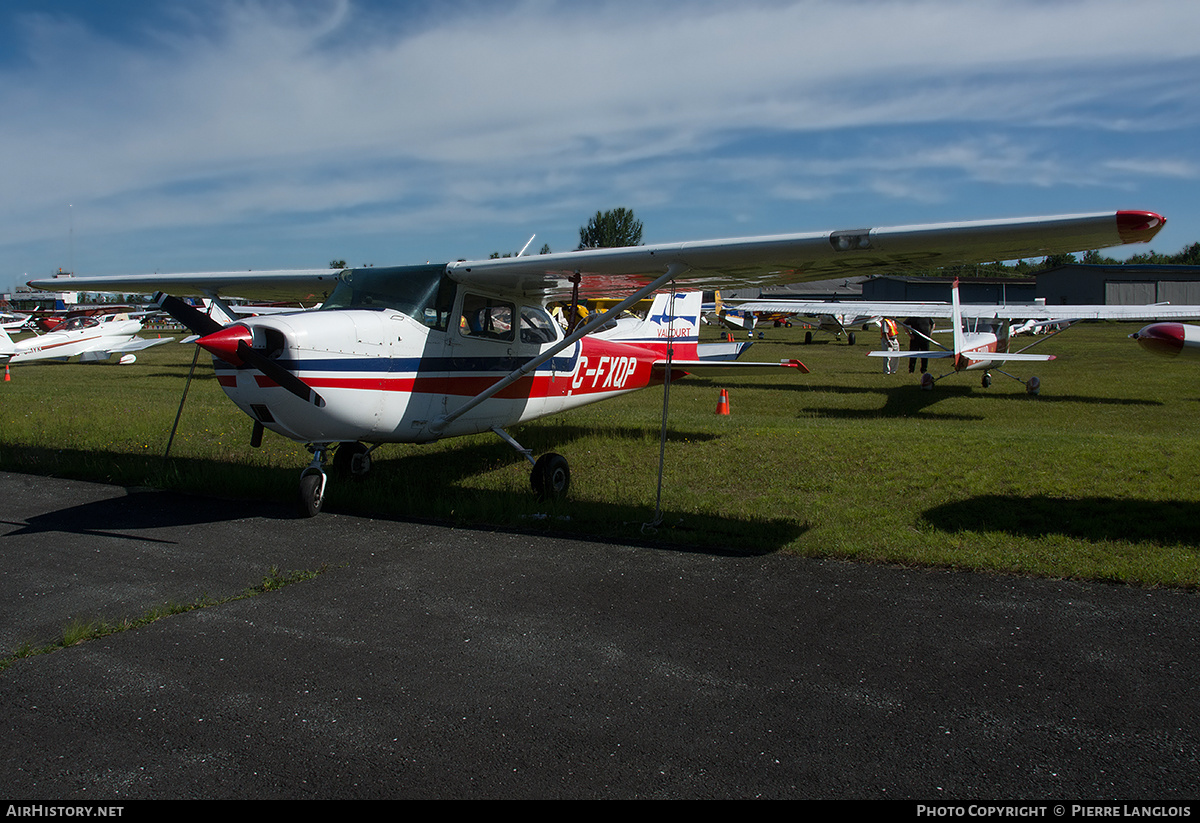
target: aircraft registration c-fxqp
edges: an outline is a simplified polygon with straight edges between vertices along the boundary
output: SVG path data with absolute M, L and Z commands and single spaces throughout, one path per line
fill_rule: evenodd
M 538 496 L 564 495 L 571 479 L 566 459 L 553 453 L 534 460 L 503 428 L 708 369 L 761 367 L 765 364 L 706 361 L 697 350 L 699 301 L 671 297 L 678 292 L 785 284 L 856 274 L 1034 257 L 1150 241 L 1166 222 L 1160 214 L 1144 211 L 1116 212 L 736 238 L 385 268 L 71 277 L 72 290 L 156 293 L 156 302 L 199 336 L 197 343 L 211 353 L 218 381 L 230 399 L 253 420 L 252 442 L 257 443 L 265 428 L 307 445 L 314 459 L 301 473 L 300 495 L 305 514 L 316 515 L 324 499 L 329 457 L 335 470 L 365 474 L 373 450 L 384 443 L 423 442 L 492 430 L 533 463 L 531 482 Z M 179 296 L 203 296 L 221 308 L 221 295 L 270 300 L 325 296 L 319 310 L 237 319 L 230 311 L 219 319 L 190 307 Z M 625 299 L 573 331 L 564 332 L 546 311 L 549 303 L 616 297 Z M 629 305 L 664 291 L 645 321 L 611 325 Z M 37 289 L 62 290 L 62 278 L 30 281 Z

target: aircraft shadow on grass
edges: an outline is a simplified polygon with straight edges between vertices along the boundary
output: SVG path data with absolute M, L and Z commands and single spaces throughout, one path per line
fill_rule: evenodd
M 1164 544 L 1185 544 L 1200 545 L 1200 501 L 1148 501 L 1098 497 L 1075 499 L 1039 496 L 982 495 L 932 508 L 924 512 L 925 519 L 936 528 L 945 532 L 979 531 L 1004 532 L 1018 537 L 1037 538 L 1053 535 L 1092 541 L 1115 540 Z
M 167 491 L 128 495 L 57 510 L 22 521 L 0 520 L 15 528 L 7 536 L 54 532 L 162 543 L 167 541 L 144 533 L 153 528 L 210 524 L 247 518 L 294 519 L 298 514 L 290 499 L 296 472 L 289 468 L 258 467 L 245 469 L 261 480 L 261 494 L 231 500 L 224 497 L 220 506 L 197 505 L 193 494 Z M 452 450 L 422 451 L 422 446 L 384 448 L 367 477 L 338 485 L 329 500 L 330 510 L 381 520 L 440 522 L 418 503 L 410 511 L 376 513 L 356 504 L 358 497 L 370 496 L 373 486 L 381 494 L 401 498 L 406 488 L 419 487 L 418 501 L 431 485 L 442 490 L 468 521 L 462 528 L 476 526 L 468 513 L 474 499 L 491 511 L 522 512 L 530 507 L 531 493 L 465 489 L 457 485 L 481 474 L 514 465 L 520 460 L 507 445 L 484 436 L 477 443 L 458 442 Z M 642 542 L 676 550 L 720 555 L 749 556 L 773 553 L 798 538 L 809 527 L 788 519 L 744 521 L 739 519 L 671 510 L 667 502 L 658 530 L 634 531 L 639 538 L 629 539 L 630 528 L 649 520 L 654 511 L 655 488 L 646 488 L 645 504 L 627 505 L 587 502 L 587 520 L 569 529 L 556 528 L 556 516 L 573 517 L 571 499 L 544 507 L 551 512 L 543 521 L 530 521 L 529 529 L 510 527 L 514 531 L 554 531 L 557 536 L 597 541 Z M 521 432 L 522 441 L 539 449 L 561 448 L 575 440 L 600 433 L 609 438 L 659 442 L 659 429 L 648 427 L 589 427 L 555 425 L 530 427 Z M 58 467 L 99 462 L 119 463 L 132 459 L 128 454 L 45 449 L 25 449 L 18 470 L 63 475 Z M 144 465 L 145 476 L 173 472 L 216 477 L 212 461 L 176 457 L 136 456 Z M 722 435 L 667 429 L 667 442 L 693 442 L 717 439 Z M 745 532 L 756 535 L 754 547 L 746 548 Z M 723 533 L 731 536 L 727 548 L 719 546 Z M 496 528 L 480 520 L 478 528 Z M 689 546 L 689 533 L 697 536 Z
M 910 417 L 919 414 L 927 418 L 963 421 L 983 420 L 986 416 L 940 412 L 935 407 L 939 403 L 948 399 L 970 397 L 972 403 L 1006 401 L 1034 402 L 1042 404 L 1077 403 L 1098 405 L 1161 406 L 1161 401 L 1126 398 L 1043 394 L 1036 397 L 1008 392 L 988 392 L 969 385 L 940 384 L 932 390 L 922 390 L 915 384 L 884 388 L 807 384 L 765 386 L 760 383 L 732 383 L 710 380 L 711 385 L 732 390 L 744 389 L 753 390 L 773 389 L 792 392 L 825 393 L 836 395 L 886 395 L 883 407 L 864 409 L 823 408 L 816 405 L 804 405 L 803 415 L 839 419 L 866 419 Z
M 484 472 L 513 466 L 514 454 L 509 446 L 489 438 L 468 445 L 460 442 L 451 451 L 422 451 L 420 446 L 412 446 L 390 458 L 386 449 L 383 459 L 374 464 L 369 475 L 358 481 L 366 489 L 373 483 L 401 488 L 415 477 L 427 478 L 445 487 L 447 495 L 460 495 L 468 507 L 470 495 L 487 496 L 488 506 L 520 511 L 529 507 L 530 493 L 465 490 L 454 486 Z M 754 556 L 775 553 L 807 531 L 808 526 L 786 519 L 744 521 L 739 519 L 672 510 L 668 507 L 663 512 L 660 528 L 639 533 L 644 540 L 673 550 L 731 556 Z M 650 427 L 549 425 L 525 427 L 516 433 L 521 443 L 537 452 L 565 449 L 571 442 L 599 434 L 607 438 L 659 443 L 660 429 Z M 581 528 L 559 536 L 598 541 L 639 542 L 610 536 L 616 531 L 627 535 L 629 526 L 642 524 L 654 510 L 655 488 L 645 488 L 645 503 L 621 505 L 592 501 L 587 502 L 587 522 L 598 523 L 598 529 Z M 705 442 L 721 438 L 720 434 L 676 430 L 668 427 L 666 438 L 668 443 Z M 554 531 L 554 515 L 573 516 L 570 496 L 564 503 L 546 503 L 542 508 L 550 514 L 542 525 Z M 712 537 L 724 534 L 732 535 L 729 548 L 716 547 Z M 746 549 L 745 533 L 756 534 L 757 544 Z M 705 539 L 688 546 L 689 532 Z M 338 495 L 330 497 L 331 510 L 338 510 Z M 588 478 L 576 476 L 572 485 L 588 483 Z M 382 515 L 386 519 L 404 520 L 404 516 Z M 710 482 L 701 476 L 693 482 Z

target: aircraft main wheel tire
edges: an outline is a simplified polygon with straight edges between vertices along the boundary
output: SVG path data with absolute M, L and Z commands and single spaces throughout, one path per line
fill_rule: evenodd
M 324 491 L 324 476 L 316 472 L 301 476 L 299 493 L 300 511 L 302 516 L 313 517 L 320 512 L 323 503 Z
M 361 477 L 367 474 L 371 467 L 371 460 L 369 448 L 361 442 L 344 442 L 334 452 L 332 465 L 335 476 L 343 478 Z
M 539 500 L 560 499 L 566 495 L 570 484 L 570 472 L 567 460 L 559 454 L 553 453 L 548 453 L 539 458 L 536 462 L 531 473 L 531 485 L 535 494 Z
M 848 345 L 852 346 L 856 344 L 856 334 L 850 331 L 847 338 Z
M 989 388 L 992 382 L 992 379 L 990 373 L 985 373 L 982 378 L 981 383 L 983 388 Z
M 805 335 L 804 342 L 807 346 L 807 344 L 811 344 L 812 340 L 812 332 L 806 332 Z

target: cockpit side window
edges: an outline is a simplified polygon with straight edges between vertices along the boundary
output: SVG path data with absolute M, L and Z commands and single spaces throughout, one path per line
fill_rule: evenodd
M 506 341 L 514 341 L 514 327 L 515 305 L 510 302 L 488 297 L 470 294 L 465 294 L 463 300 L 460 321 L 460 332 L 463 336 Z

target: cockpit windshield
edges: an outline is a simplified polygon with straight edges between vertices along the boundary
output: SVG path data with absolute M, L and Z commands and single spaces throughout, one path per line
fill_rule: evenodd
M 73 331 L 98 326 L 101 322 L 94 317 L 88 316 L 75 316 L 65 320 L 56 327 L 53 331 Z
M 455 292 L 455 283 L 445 275 L 445 265 L 435 265 L 348 269 L 341 273 L 332 292 L 322 305 L 320 310 L 343 309 L 393 309 L 431 328 L 444 331 L 448 328 Z

